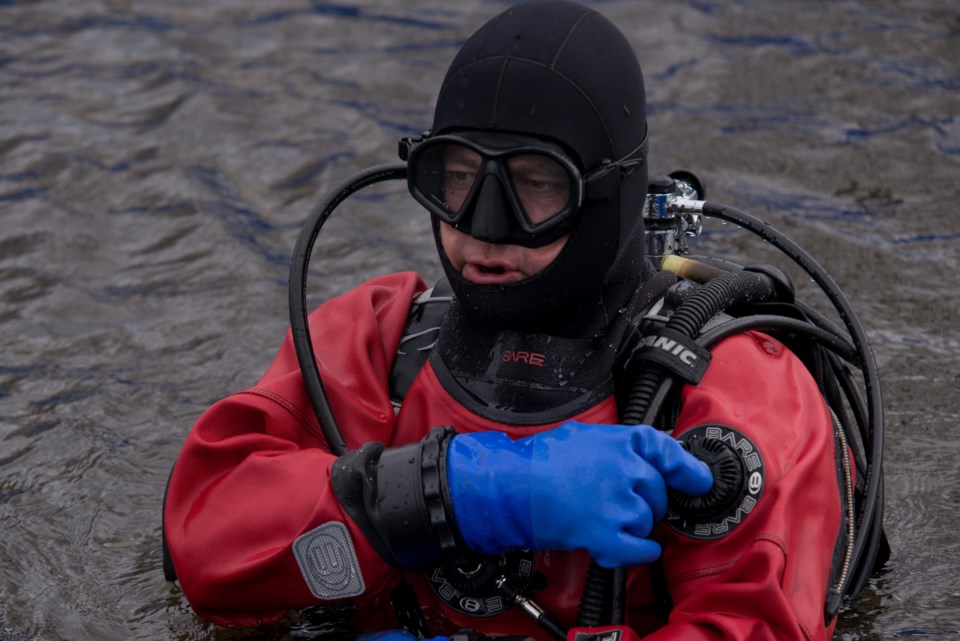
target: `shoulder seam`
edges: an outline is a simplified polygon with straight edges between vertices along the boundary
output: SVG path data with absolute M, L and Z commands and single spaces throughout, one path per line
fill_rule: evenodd
M 309 418 L 286 398 L 271 391 L 258 387 L 254 387 L 237 393 L 237 395 L 246 394 L 263 397 L 272 401 L 283 408 L 313 435 L 319 439 L 322 443 L 326 444 L 326 440 L 316 421 Z

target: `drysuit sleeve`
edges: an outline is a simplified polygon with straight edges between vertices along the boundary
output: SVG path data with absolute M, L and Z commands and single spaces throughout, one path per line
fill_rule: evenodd
M 696 433 L 718 437 L 742 455 L 749 478 L 750 492 L 731 513 L 702 522 L 669 520 L 659 526 L 664 548 L 663 565 L 673 606 L 666 625 L 646 638 L 652 640 L 751 639 L 825 641 L 831 637 L 836 620 L 825 620 L 824 607 L 829 586 L 838 579 L 832 574 L 838 550 L 842 559 L 844 538 L 837 542 L 844 522 L 837 455 L 848 453 L 837 443 L 830 412 L 811 376 L 799 360 L 777 340 L 754 332 L 727 339 L 714 349 L 712 362 L 699 386 L 686 386 L 675 434 L 681 440 Z
M 200 417 L 186 439 L 171 476 L 164 507 L 164 529 L 173 564 L 186 597 L 197 614 L 220 625 L 254 625 L 278 620 L 291 608 L 364 595 L 375 595 L 386 587 L 396 570 L 379 557 L 337 499 L 330 483 L 331 468 L 338 457 L 331 453 L 314 416 L 289 334 L 265 376 L 253 387 L 216 403 Z M 372 441 L 390 442 L 395 420 L 387 389 L 387 379 L 411 302 L 426 286 L 413 274 L 400 274 L 376 279 L 343 296 L 328 301 L 310 316 L 310 328 L 322 379 L 332 411 L 350 448 Z

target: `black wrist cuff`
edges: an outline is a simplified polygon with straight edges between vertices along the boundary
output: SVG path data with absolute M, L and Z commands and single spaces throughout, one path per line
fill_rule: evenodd
M 331 477 L 334 490 L 343 507 L 359 526 L 381 557 L 393 566 L 408 570 L 419 569 L 445 563 L 461 564 L 467 550 L 455 522 L 446 482 L 446 452 L 449 441 L 455 434 L 451 427 L 434 429 L 418 443 L 385 449 L 379 444 L 368 444 L 342 457 L 334 464 Z
M 443 562 L 457 566 L 462 565 L 466 559 L 467 546 L 463 540 L 456 522 L 450 497 L 446 471 L 447 451 L 450 441 L 456 434 L 452 427 L 433 428 L 421 442 L 421 457 L 420 464 L 424 502 L 428 513 L 431 526 L 441 552 Z

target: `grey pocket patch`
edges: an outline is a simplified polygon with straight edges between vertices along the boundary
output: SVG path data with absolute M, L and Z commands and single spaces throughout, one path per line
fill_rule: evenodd
M 361 595 L 365 589 L 356 553 L 346 525 L 333 521 L 322 525 L 298 537 L 291 546 L 302 574 L 313 596 L 322 599 L 346 598 Z

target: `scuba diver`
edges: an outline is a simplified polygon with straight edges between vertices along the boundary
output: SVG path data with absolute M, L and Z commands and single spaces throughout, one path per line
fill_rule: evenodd
M 598 12 L 566 0 L 532 0 L 503 10 L 466 41 L 445 75 L 429 132 L 401 141 L 401 170 L 413 197 L 428 210 L 445 278 L 431 288 L 412 272 L 377 277 L 301 316 L 304 273 L 291 269 L 291 332 L 260 381 L 207 409 L 189 433 L 168 483 L 164 508 L 165 568 L 199 616 L 221 625 L 257 625 L 281 620 L 292 609 L 334 605 L 341 638 L 566 639 L 830 639 L 844 598 L 858 591 L 881 559 L 879 437 L 857 426 L 876 419 L 878 395 L 859 402 L 841 359 L 866 367 L 869 388 L 876 377 L 859 333 L 847 338 L 794 299 L 788 278 L 771 266 L 702 265 L 713 276 L 702 284 L 653 263 L 649 232 L 681 210 L 734 216 L 697 198 L 703 191 L 691 175 L 649 176 L 645 90 L 638 60 L 623 34 Z M 391 172 L 375 169 L 315 210 L 321 220 L 347 194 Z M 303 272 L 319 226 L 305 225 L 294 263 Z

